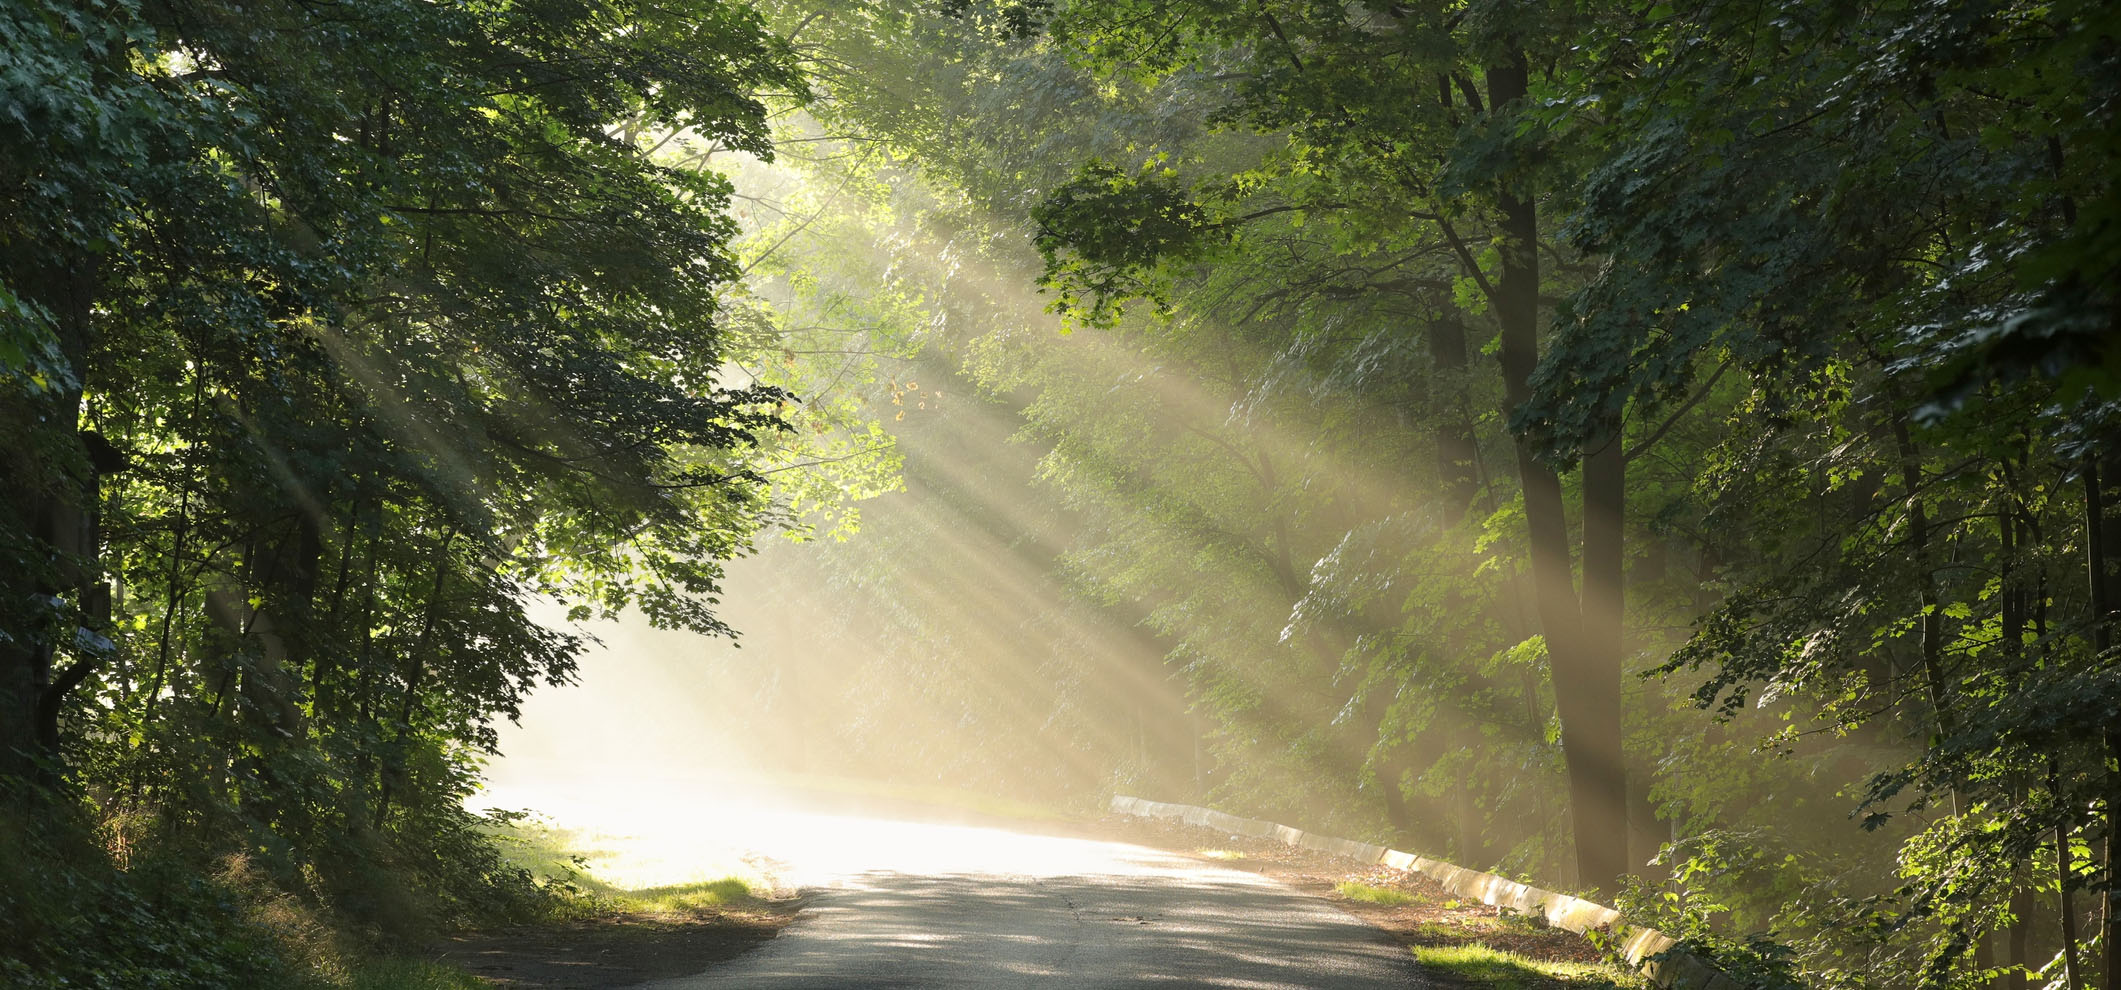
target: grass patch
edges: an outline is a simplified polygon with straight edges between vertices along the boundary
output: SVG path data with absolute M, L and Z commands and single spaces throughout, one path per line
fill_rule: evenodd
M 1374 886 L 1352 881 L 1342 881 L 1336 885 L 1336 890 L 1343 896 L 1349 899 L 1387 906 L 1394 906 L 1415 903 L 1421 900 L 1418 896 L 1394 889 Z
M 1455 985 L 1498 990 L 1651 990 L 1647 980 L 1606 964 L 1539 961 L 1495 949 L 1479 943 L 1444 946 L 1414 946 L 1411 950 L 1419 963 Z
M 753 875 L 741 862 L 717 863 L 708 869 L 728 872 L 679 882 L 637 886 L 608 876 L 628 856 L 621 837 L 578 829 L 563 828 L 521 817 L 496 828 L 493 834 L 509 864 L 528 870 L 559 897 L 561 919 L 583 919 L 621 914 L 696 915 L 720 909 L 746 909 L 762 905 L 773 886 L 767 877 Z M 638 876 L 645 871 L 638 868 L 616 872 Z M 668 876 L 651 867 L 645 872 Z
M 1222 849 L 1199 849 L 1198 854 L 1209 859 L 1225 861 L 1234 861 L 1246 859 L 1245 854 L 1238 851 Z
M 746 907 L 757 903 L 761 900 L 745 880 L 733 876 L 721 879 L 620 892 L 614 894 L 630 910 L 654 914 L 694 913 L 721 907 Z

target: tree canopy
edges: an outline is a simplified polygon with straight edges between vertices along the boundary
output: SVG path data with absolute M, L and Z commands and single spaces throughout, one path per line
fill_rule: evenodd
M 171 832 L 236 837 L 276 873 L 362 920 L 405 924 L 362 876 L 389 867 L 441 913 L 517 882 L 491 858 L 453 856 L 473 825 L 461 806 L 477 756 L 534 685 L 568 683 L 583 637 L 533 623 L 525 605 L 551 595 L 589 616 L 636 608 L 660 623 L 715 633 L 719 569 L 778 511 L 751 460 L 782 428 L 783 389 L 727 375 L 722 292 L 737 276 L 726 178 L 658 163 L 633 138 L 643 130 L 678 131 L 767 155 L 766 101 L 806 95 L 787 48 L 743 5 L 117 2 L 11 4 L 0 19 L 8 54 L 0 78 L 0 304 L 4 317 L 6 494 L 0 506 L 0 775 L 87 787 L 125 844 Z M 60 917 L 15 928 L 40 954 L 73 952 Z M 58 959 L 8 959 L 9 979 L 68 979 Z

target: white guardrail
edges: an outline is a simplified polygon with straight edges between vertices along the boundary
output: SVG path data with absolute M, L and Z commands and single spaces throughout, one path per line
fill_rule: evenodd
M 1710 962 L 1677 947 L 1677 942 L 1657 930 L 1625 925 L 1615 909 L 1579 898 L 1534 887 L 1509 879 L 1369 843 L 1315 834 L 1267 821 L 1245 818 L 1197 806 L 1152 801 L 1123 795 L 1113 795 L 1110 805 L 1112 812 L 1143 817 L 1173 819 L 1241 836 L 1277 839 L 1286 844 L 1427 875 L 1456 895 L 1522 913 L 1543 915 L 1550 925 L 1579 933 L 1608 927 L 1623 938 L 1622 955 L 1657 985 L 1672 990 L 1740 990 L 1740 985 Z

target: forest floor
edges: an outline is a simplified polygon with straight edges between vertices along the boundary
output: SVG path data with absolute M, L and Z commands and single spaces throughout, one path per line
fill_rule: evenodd
M 1396 937 L 1447 986 L 1524 990 L 1648 990 L 1648 980 L 1605 961 L 1602 952 L 1582 935 L 1545 925 L 1542 919 L 1507 912 L 1453 895 L 1428 876 L 1291 846 L 1275 840 L 1233 836 L 1214 829 L 1172 821 L 1110 814 L 1089 827 L 1092 836 L 1173 851 L 1259 874 L 1320 898 Z

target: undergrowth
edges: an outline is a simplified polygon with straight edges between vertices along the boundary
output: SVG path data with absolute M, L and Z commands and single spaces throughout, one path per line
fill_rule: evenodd
M 417 822 L 421 844 L 395 833 L 368 834 L 362 843 L 298 860 L 268 837 L 191 823 L 154 825 L 94 821 L 85 803 L 54 797 L 23 798 L 18 791 L 0 802 L 0 986 L 16 990 L 276 990 L 475 990 L 482 984 L 445 965 L 393 955 L 447 928 L 475 924 L 533 921 L 561 916 L 568 900 L 528 872 L 505 862 L 473 816 Z

